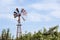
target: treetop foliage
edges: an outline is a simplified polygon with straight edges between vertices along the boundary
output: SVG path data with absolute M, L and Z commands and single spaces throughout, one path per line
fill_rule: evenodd
M 0 37 L 0 40 L 60 40 L 60 32 L 58 32 L 58 27 L 60 26 L 56 25 L 58 26 L 55 26 L 51 28 L 48 30 L 47 31 L 45 27 L 43 31 L 44 32 L 39 31 L 34 33 L 35 34 L 30 33 L 30 32 L 26 34 L 22 34 L 22 36 L 21 36 L 17 38 L 17 36 L 15 39 L 13 35 L 12 37 L 9 29 L 5 30 L 4 28 Z

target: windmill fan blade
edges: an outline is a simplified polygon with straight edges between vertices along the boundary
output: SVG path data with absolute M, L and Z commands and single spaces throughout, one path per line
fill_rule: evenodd
M 26 20 L 22 17 L 22 18 L 24 21 Z
M 24 15 L 26 16 L 27 14 L 26 10 L 23 14 Z
M 21 14 L 24 10 L 23 8 L 21 11 Z
M 17 9 L 16 7 L 16 11 L 19 13 L 18 7 Z
M 15 11 L 13 12 L 17 14 Z
M 15 11 L 14 13 L 14 18 L 16 18 L 17 17 L 17 13 Z
M 26 15 L 27 14 L 26 10 L 23 9 L 22 8 L 21 13 L 23 13 L 23 15 Z

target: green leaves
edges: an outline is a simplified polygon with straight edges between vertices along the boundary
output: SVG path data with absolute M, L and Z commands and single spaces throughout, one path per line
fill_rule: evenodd
M 58 32 L 58 28 L 59 26 L 58 25 L 53 27 L 48 30 L 47 31 L 45 27 L 43 30 L 43 32 L 41 31 L 36 32 L 33 34 L 29 32 L 30 33 L 25 33 L 25 34 L 19 37 L 17 38 L 19 39 L 15 38 L 17 40 L 60 40 L 60 32 Z M 14 40 L 13 37 L 15 36 L 11 36 L 9 29 L 5 30 L 4 28 L 0 37 L 2 40 Z M 48 35 L 47 36 L 47 34 L 48 34 Z
M 11 37 L 9 29 L 7 29 L 7 32 L 4 28 L 1 35 L 1 40 L 11 40 Z

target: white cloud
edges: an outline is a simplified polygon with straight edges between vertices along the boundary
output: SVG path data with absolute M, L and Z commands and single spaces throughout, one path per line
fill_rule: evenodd
M 32 13 L 28 14 L 28 19 L 27 20 L 35 22 L 36 21 L 41 21 L 41 19 L 40 14 L 35 13 Z
M 46 15 L 42 15 L 41 18 L 42 16 L 42 21 L 48 22 L 52 20 L 51 16 L 50 18 L 48 14 L 48 16 Z
M 40 10 L 46 10 L 47 11 L 47 10 L 53 10 L 50 13 L 48 13 L 49 14 L 48 16 L 45 16 L 45 19 L 47 21 L 51 19 L 53 20 L 53 18 L 52 17 L 55 17 L 55 18 L 60 18 L 60 5 L 56 2 L 60 0 L 51 0 L 49 1 L 49 0 L 45 0 L 44 3 L 33 3 L 33 4 L 28 5 L 28 7 L 33 9 L 41 11 Z M 44 20 L 44 17 L 42 16 Z M 49 15 L 51 18 L 49 18 Z M 51 16 L 53 16 L 51 17 Z M 40 15 L 41 16 L 41 15 Z M 47 19 L 47 20 L 46 19 Z
M 13 15 L 9 14 L 0 14 L 0 19 L 12 19 L 13 20 L 14 19 Z
M 38 22 L 46 21 L 45 22 L 51 21 L 51 18 L 50 17 L 46 15 L 42 15 L 38 13 L 30 13 L 29 15 L 28 13 L 27 21 Z
M 44 3 L 42 4 L 38 3 L 34 3 L 36 4 L 32 4 L 27 7 L 29 7 L 33 9 L 39 10 L 43 10 L 54 9 L 60 9 L 59 5 L 55 3 Z
M 27 6 L 33 9 L 40 10 L 45 10 L 52 9 L 57 10 L 55 9 L 60 9 L 60 6 L 58 2 L 60 0 L 42 0 L 42 3 L 33 3 Z
M 13 0 L 0 0 L 1 3 L 4 4 L 9 4 L 13 2 Z
M 27 0 L 18 0 L 19 3 L 22 3 L 26 1 Z
M 60 18 L 60 10 L 56 10 L 52 12 L 51 11 L 51 15 L 55 17 L 56 18 Z
M 43 0 L 44 3 L 54 3 L 58 1 L 59 0 Z

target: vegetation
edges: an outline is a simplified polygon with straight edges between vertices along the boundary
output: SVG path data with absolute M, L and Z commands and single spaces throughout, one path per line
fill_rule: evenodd
M 44 30 L 42 31 L 34 32 L 34 34 L 30 33 L 26 33 L 19 37 L 17 38 L 19 39 L 15 38 L 17 40 L 60 40 L 60 32 L 58 32 L 58 27 L 60 26 L 55 26 L 51 28 L 47 31 L 44 27 Z M 0 37 L 1 40 L 13 40 L 13 38 L 10 33 L 8 28 L 6 32 L 5 28 L 2 32 L 1 36 Z

